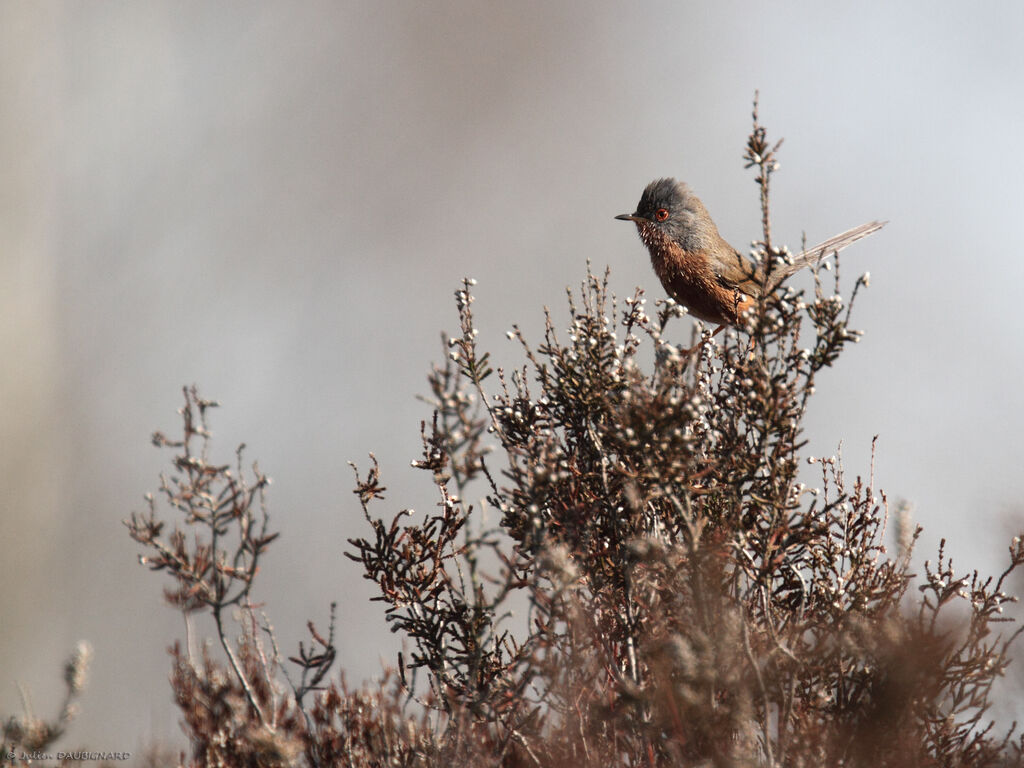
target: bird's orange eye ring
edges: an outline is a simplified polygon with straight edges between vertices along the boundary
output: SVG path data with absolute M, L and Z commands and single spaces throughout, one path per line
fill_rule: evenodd
M 666 221 L 669 217 L 669 211 L 665 208 L 658 208 L 655 213 L 655 220 L 661 222 Z

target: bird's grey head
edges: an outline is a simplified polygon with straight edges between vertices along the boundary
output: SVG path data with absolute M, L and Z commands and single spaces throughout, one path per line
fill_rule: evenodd
M 686 184 L 671 178 L 663 178 L 652 182 L 645 188 L 635 213 L 621 215 L 615 218 L 636 222 L 642 237 L 647 233 L 659 232 L 688 250 L 695 250 L 706 246 L 717 231 L 702 203 Z

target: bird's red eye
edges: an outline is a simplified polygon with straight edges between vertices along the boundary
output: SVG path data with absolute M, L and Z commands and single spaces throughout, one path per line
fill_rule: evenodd
M 659 208 L 655 213 L 655 219 L 660 222 L 666 221 L 669 217 L 669 211 L 665 208 Z

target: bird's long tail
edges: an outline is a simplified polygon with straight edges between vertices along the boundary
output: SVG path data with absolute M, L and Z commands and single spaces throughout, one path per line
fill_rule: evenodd
M 792 264 L 782 264 L 773 269 L 769 282 L 770 286 L 774 288 L 788 276 L 837 252 L 881 229 L 887 222 L 872 221 L 861 225 L 830 238 L 814 246 L 803 251 L 794 257 Z

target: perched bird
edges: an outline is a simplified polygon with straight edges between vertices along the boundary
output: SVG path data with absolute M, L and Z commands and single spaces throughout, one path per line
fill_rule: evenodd
M 792 274 L 819 261 L 880 229 L 886 222 L 870 222 L 833 237 L 791 258 L 791 263 L 780 261 L 765 275 L 763 268 L 743 256 L 723 239 L 703 204 L 686 184 L 670 177 L 651 182 L 644 191 L 635 213 L 618 215 L 614 218 L 635 222 L 641 239 L 649 251 L 653 267 L 667 293 L 697 318 L 718 325 L 715 335 L 726 326 L 736 324 L 741 314 L 766 292 L 770 293 Z

